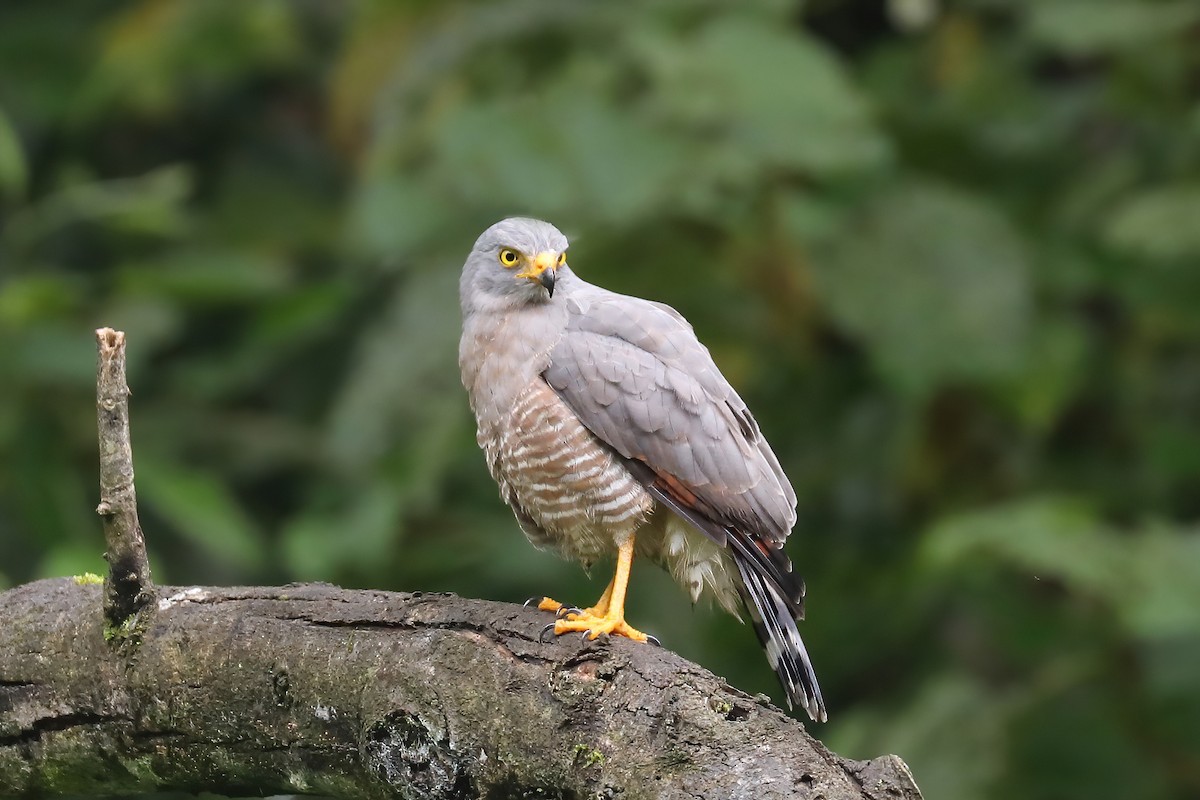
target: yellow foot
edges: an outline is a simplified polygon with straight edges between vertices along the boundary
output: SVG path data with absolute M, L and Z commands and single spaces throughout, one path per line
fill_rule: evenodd
M 555 636 L 570 632 L 583 632 L 586 639 L 594 640 L 602 634 L 621 636 L 640 642 L 650 642 L 658 646 L 658 640 L 631 627 L 624 621 L 624 604 L 628 584 L 629 572 L 634 552 L 634 541 L 632 536 L 619 545 L 616 569 L 612 580 L 595 606 L 585 609 L 570 608 L 549 598 L 543 597 L 537 605 L 540 610 L 555 612 L 558 619 L 544 628 L 539 638 L 552 630 Z
M 602 634 L 621 636 L 637 641 L 658 644 L 657 639 L 629 626 L 621 616 L 612 616 L 598 615 L 586 610 L 580 613 L 569 613 L 555 623 L 552 630 L 556 636 L 571 632 L 584 632 L 587 639 L 594 640 Z

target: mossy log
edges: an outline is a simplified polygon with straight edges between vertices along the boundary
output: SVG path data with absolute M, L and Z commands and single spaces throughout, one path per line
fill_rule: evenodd
M 740 798 L 770 800 L 777 798 L 920 798 L 904 763 L 892 755 L 861 763 L 832 754 L 806 732 L 800 722 L 666 650 L 622 640 L 585 642 L 574 636 L 539 642 L 546 615 L 516 606 L 439 595 L 352 591 L 312 584 L 270 588 L 158 588 L 157 601 L 139 612 L 133 624 L 106 629 L 101 585 L 60 578 L 28 584 L 0 594 L 0 795 L 26 797 L 54 794 L 110 795 L 169 790 L 237 794 L 313 793 L 345 798 Z

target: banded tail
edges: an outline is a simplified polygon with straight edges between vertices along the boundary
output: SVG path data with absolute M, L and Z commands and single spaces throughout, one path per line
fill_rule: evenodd
M 744 603 L 750 613 L 752 624 L 769 662 L 784 689 L 789 708 L 799 704 L 814 721 L 827 722 L 827 713 L 814 670 L 798 630 L 797 621 L 803 617 L 802 588 L 799 603 L 785 597 L 761 571 L 755 559 L 748 558 L 736 544 L 736 539 L 732 554 L 742 579 L 738 588 Z
M 793 572 L 790 561 L 782 550 L 759 545 L 750 536 L 734 527 L 715 521 L 701 510 L 695 496 L 683 496 L 677 484 L 657 475 L 641 461 L 629 459 L 625 462 L 635 476 L 639 477 L 653 496 L 715 542 L 728 548 L 741 577 L 736 587 L 749 613 L 757 637 L 784 690 L 789 709 L 799 704 L 814 721 L 827 722 L 827 713 L 814 670 L 798 630 L 797 622 L 804 618 L 804 581 Z

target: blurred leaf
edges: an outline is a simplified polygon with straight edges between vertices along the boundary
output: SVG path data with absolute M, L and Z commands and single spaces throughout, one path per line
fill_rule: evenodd
M 1156 526 L 1136 534 L 1119 534 L 1105 528 L 1080 504 L 1061 500 L 1031 500 L 955 517 L 938 524 L 925 540 L 924 555 L 935 565 L 944 569 L 959 570 L 964 561 L 981 557 L 1031 573 L 1035 579 L 1051 578 L 1065 582 L 1071 590 L 1101 599 L 1133 635 L 1154 638 L 1196 633 L 1200 628 L 1200 534 Z
M 399 180 L 395 178 L 379 178 L 367 181 L 356 194 L 349 216 L 348 237 L 353 246 L 361 248 L 378 257 L 393 257 L 410 255 L 435 232 L 440 229 L 449 213 L 447 205 L 425 187 L 412 180 Z
M 344 45 L 336 60 L 330 91 L 330 129 L 336 139 L 349 146 L 367 127 L 377 99 L 391 77 L 397 61 L 405 57 L 410 49 L 409 39 L 415 31 L 414 17 L 421 12 L 410 5 L 381 2 L 366 2 L 361 4 L 346 35 Z
M 260 346 L 297 347 L 307 339 L 330 328 L 342 313 L 348 302 L 351 287 L 345 282 L 330 281 L 275 296 L 261 309 L 249 338 Z
M 791 191 L 781 197 L 781 214 L 784 227 L 788 234 L 807 244 L 826 243 L 835 238 L 845 229 L 847 213 L 845 209 L 819 194 L 811 191 Z
M 887 144 L 874 128 L 866 102 L 830 52 L 811 37 L 781 28 L 771 20 L 737 15 L 719 16 L 699 30 L 692 41 L 680 41 L 674 54 L 656 56 L 663 83 L 660 98 L 664 113 L 675 115 L 683 122 L 709 135 L 727 136 L 728 146 L 754 162 L 808 169 L 820 174 L 877 167 L 889 156 Z
M 935 675 L 917 693 L 910 693 L 902 709 L 868 710 L 851 714 L 826 742 L 837 752 L 864 758 L 887 752 L 901 753 L 926 797 L 979 798 L 991 796 L 988 790 L 1004 773 L 1005 732 L 1013 710 L 1013 703 L 967 678 L 943 672 Z
M 137 468 L 137 484 L 141 501 L 166 520 L 195 547 L 213 557 L 245 569 L 253 569 L 262 565 L 266 556 L 264 541 L 253 522 L 223 480 L 214 474 L 147 459 L 139 454 Z
M 55 317 L 69 312 L 75 308 L 80 288 L 78 282 L 65 275 L 44 274 L 50 270 L 43 270 L 43 274 L 19 275 L 0 280 L 0 326 L 15 329 L 38 324 L 42 319 Z
M 1035 800 L 1059 800 L 1063 798 L 1091 798 L 1170 797 L 1166 780 L 1156 771 L 1146 769 L 1145 750 L 1140 737 L 1121 723 L 1121 714 L 1115 713 L 1114 704 L 1122 702 L 1121 698 L 1112 696 L 1108 687 L 1095 680 L 1079 681 L 1077 676 L 1075 684 L 1061 687 L 1052 695 L 1040 697 L 1013 725 L 1016 734 L 1009 738 L 1009 750 L 1021 763 L 1028 764 L 1036 779 L 1008 774 L 999 782 L 995 797 L 1010 797 L 1015 794 Z
M 335 512 L 308 510 L 288 523 L 283 532 L 282 554 L 289 573 L 301 579 L 319 579 L 333 572 L 353 571 L 370 574 L 377 563 L 397 547 L 402 529 L 402 496 L 395 486 L 388 484 L 374 484 L 356 493 L 345 510 Z
M 98 22 L 93 14 L 63 12 L 61 5 L 3 3 L 0 9 L 0 96 L 13 117 L 38 124 L 48 120 L 56 122 L 68 113 L 76 101 L 80 75 L 90 67 L 94 54 L 91 40 Z
M 292 138 L 285 147 L 269 153 L 252 151 L 238 154 L 226 167 L 221 193 L 209 205 L 203 228 L 197 231 L 201 244 L 218 249 L 245 249 L 263 257 L 281 257 L 288 254 L 320 252 L 335 240 L 341 220 L 328 173 L 333 167 L 330 154 L 317 149 L 317 142 L 305 137 L 313 134 L 288 123 Z
M 102 55 L 89 75 L 77 107 L 84 118 L 115 107 L 156 115 L 168 113 L 188 98 L 190 89 L 228 80 L 237 80 L 252 68 L 288 63 L 299 54 L 299 43 L 290 5 L 282 0 L 262 0 L 252 3 L 177 3 L 144 0 L 125 6 L 104 38 Z
M 1200 637 L 1194 635 L 1148 642 L 1139 649 L 1139 659 L 1144 671 L 1149 707 L 1153 715 L 1153 723 L 1157 734 L 1165 741 L 1174 742 L 1182 752 L 1196 752 L 1200 742 L 1200 682 L 1196 678 L 1194 666 L 1200 662 Z
M 1110 51 L 1151 46 L 1166 36 L 1185 36 L 1190 25 L 1200 20 L 1200 6 L 1190 0 L 1176 0 L 1165 2 L 1147 2 L 1143 0 L 1036 0 L 1028 4 L 1030 32 L 1034 39 L 1073 55 L 1094 55 Z
M 429 14 L 442 6 L 419 4 L 408 11 L 415 29 L 406 38 L 412 45 L 393 70 L 387 83 L 376 98 L 372 116 L 373 138 L 366 167 L 373 176 L 382 165 L 393 165 L 415 154 L 422 157 L 429 144 L 417 139 L 423 133 L 420 115 L 431 110 L 435 117 L 443 104 L 454 105 L 464 89 L 463 79 L 471 75 L 478 59 L 485 81 L 501 79 L 486 96 L 502 97 L 501 83 L 522 68 L 522 59 L 513 55 L 523 48 L 537 66 L 546 64 L 544 42 L 563 42 L 555 58 L 556 70 L 537 69 L 536 75 L 557 76 L 570 54 L 564 42 L 570 35 L 570 23 L 583 26 L 595 22 L 592 35 L 612 30 L 614 20 L 624 21 L 619 9 L 601 4 L 564 3 L 553 0 L 508 0 L 504 2 L 459 4 L 453 14 Z M 365 3 L 362 18 L 364 25 L 374 25 L 384 4 Z M 521 48 L 524 42 L 536 43 L 535 47 Z M 425 24 L 431 16 L 438 24 Z
M 448 167 L 445 178 L 454 188 L 455 194 L 472 203 L 525 210 L 532 214 L 544 216 L 560 215 L 571 208 L 574 194 L 574 176 L 563 166 L 557 125 L 546 124 L 557 116 L 535 97 L 518 100 L 484 101 L 462 105 L 441 117 L 435 139 L 440 161 Z
M 456 307 L 457 273 L 440 268 L 411 273 L 407 284 L 395 294 L 385 316 L 365 335 L 337 399 L 330 421 L 328 450 L 338 467 L 356 472 L 375 462 L 397 446 L 413 446 L 427 436 L 441 437 L 440 433 L 451 420 L 466 421 L 465 408 L 457 366 L 458 314 L 447 312 L 447 300 Z
M 572 210 L 577 212 L 587 209 L 603 224 L 635 224 L 667 205 L 672 187 L 686 169 L 686 149 L 669 147 L 657 132 L 636 117 L 622 113 L 619 104 L 600 104 L 590 93 L 580 92 L 569 86 L 562 86 L 551 97 L 546 123 L 558 126 L 565 168 L 574 178 Z
M 288 264 L 244 250 L 196 249 L 175 250 L 158 263 L 124 265 L 120 269 L 120 280 L 128 296 L 146 294 L 165 299 L 175 299 L 190 304 L 245 302 L 278 293 L 290 283 Z
M 1200 227 L 1195 223 L 1200 217 L 1200 184 L 1180 184 L 1148 190 L 1132 196 L 1115 209 L 1109 219 L 1105 238 L 1111 246 L 1131 252 L 1136 255 L 1164 259 L 1195 257 L 1200 256 Z
M 1014 375 L 1005 389 L 1017 412 L 1028 426 L 1041 430 L 1048 430 L 1058 419 L 1065 406 L 1075 397 L 1086 374 L 1087 343 L 1085 334 L 1079 327 L 1054 320 L 1047 320 L 1033 327 L 1025 369 Z
M 26 326 L 16 334 L 15 339 L 19 344 L 15 352 L 18 370 L 29 379 L 51 385 L 62 384 L 86 387 L 94 386 L 95 379 L 95 350 L 87 345 L 93 331 L 80 324 L 70 327 L 65 323 L 47 320 L 34 323 Z
M 1074 582 L 1091 590 L 1118 583 L 1125 566 L 1104 543 L 1106 535 L 1092 512 L 1079 502 L 1060 499 L 1040 499 L 1024 501 L 952 517 L 936 524 L 924 541 L 923 553 L 936 567 L 949 568 L 967 558 L 983 555 L 1010 563 L 1039 575 L 1059 575 L 1068 570 Z
M 187 218 L 184 203 L 191 191 L 191 176 L 187 167 L 169 166 L 154 170 L 140 177 L 79 184 L 68 187 L 14 214 L 1 239 L 24 249 L 72 224 L 93 223 L 119 232 L 165 237 L 176 236 L 186 230 Z
M 837 321 L 866 342 L 880 369 L 896 387 L 917 396 L 946 380 L 995 378 L 1010 375 L 1022 366 L 1030 322 L 1030 290 L 1027 259 L 1019 236 L 995 210 L 973 196 L 932 185 L 909 184 L 879 195 L 813 266 L 817 287 Z
M 28 176 L 28 171 L 19 134 L 8 117 L 0 107 L 0 198 L 20 198 L 25 192 Z
M 1162 525 L 1156 525 L 1132 538 L 1123 538 L 1117 546 L 1123 553 L 1129 573 L 1126 586 L 1110 588 L 1110 597 L 1131 632 L 1147 638 L 1168 638 L 1174 636 L 1197 636 L 1200 631 L 1200 532 L 1193 530 L 1178 530 Z

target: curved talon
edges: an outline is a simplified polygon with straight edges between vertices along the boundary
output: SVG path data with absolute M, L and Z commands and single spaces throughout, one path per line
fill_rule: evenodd
M 580 640 L 584 643 L 588 642 L 590 637 L 592 633 L 591 629 L 589 629 L 584 631 Z
M 655 646 L 662 647 L 660 640 L 656 637 L 647 633 L 646 637 L 646 641 L 651 644 Z
M 547 640 L 544 638 L 547 632 L 552 632 L 555 626 L 555 623 L 550 623 L 543 627 L 540 632 L 537 640 L 541 643 L 546 643 Z
M 538 603 L 542 600 L 542 596 L 533 596 L 526 600 L 523 604 L 525 608 Z
M 566 615 L 577 615 L 582 613 L 582 610 L 576 607 L 562 606 L 555 614 L 556 618 L 560 618 Z

